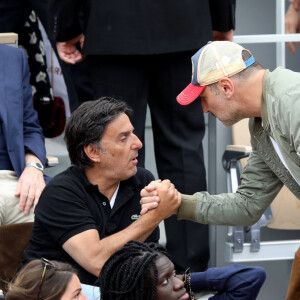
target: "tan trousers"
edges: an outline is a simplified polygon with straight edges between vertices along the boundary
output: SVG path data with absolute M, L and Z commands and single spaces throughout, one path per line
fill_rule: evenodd
M 19 197 L 15 197 L 14 195 L 16 191 L 18 181 L 18 177 L 14 171 L 4 170 L 0 170 L 0 225 L 4 225 L 16 223 L 33 222 L 34 220 L 34 215 L 31 210 L 29 215 L 25 216 L 23 211 L 19 211 Z

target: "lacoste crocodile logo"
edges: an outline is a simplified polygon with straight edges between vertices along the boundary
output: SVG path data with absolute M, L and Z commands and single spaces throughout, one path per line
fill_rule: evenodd
M 136 220 L 140 218 L 140 215 L 135 214 L 131 216 L 131 220 Z

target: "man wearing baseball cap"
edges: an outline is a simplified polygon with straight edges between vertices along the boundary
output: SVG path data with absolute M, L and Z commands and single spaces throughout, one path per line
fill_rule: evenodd
M 300 198 L 300 74 L 280 67 L 271 72 L 265 69 L 255 60 L 250 51 L 237 44 L 230 42 L 217 41 L 209 43 L 199 50 L 192 58 L 193 71 L 191 84 L 178 95 L 177 100 L 181 105 L 187 105 L 194 101 L 201 101 L 204 113 L 210 112 L 226 126 L 230 126 L 245 118 L 249 118 L 249 128 L 251 136 L 252 152 L 249 158 L 241 176 L 241 184 L 235 193 L 227 193 L 216 195 L 211 195 L 206 192 L 199 192 L 192 195 L 182 195 L 182 202 L 179 210 L 173 212 L 178 214 L 178 219 L 187 219 L 205 224 L 228 225 L 251 225 L 257 222 L 283 186 L 285 184 L 298 199 Z M 142 215 L 159 204 L 158 194 L 160 182 L 152 182 L 149 186 L 142 190 Z

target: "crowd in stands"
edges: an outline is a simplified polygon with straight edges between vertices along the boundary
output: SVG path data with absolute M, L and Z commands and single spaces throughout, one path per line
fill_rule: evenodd
M 203 113 L 222 108 L 221 101 L 234 99 L 234 84 L 240 88 L 241 84 L 236 78 L 246 81 L 255 73 L 262 79 L 266 72 L 254 59 L 249 51 L 232 42 L 234 28 L 235 0 L 191 1 L 190 5 L 175 1 L 173 14 L 163 2 L 157 7 L 151 2 L 141 11 L 137 0 L 131 12 L 120 2 L 118 12 L 109 1 L 102 8 L 96 4 L 85 5 L 79 0 L 50 0 L 39 3 L 29 0 L 28 16 L 40 19 L 47 28 L 45 14 L 49 24 L 49 37 L 62 64 L 71 103 L 72 113 L 65 126 L 64 139 L 71 163 L 67 169 L 50 179 L 44 173 L 47 163 L 44 134 L 40 125 L 38 112 L 34 108 L 34 101 L 54 101 L 42 55 L 29 53 L 36 42 L 36 35 L 28 30 L 28 19 L 18 30 L 22 37 L 23 49 L 0 44 L 0 226 L 29 222 L 33 223 L 32 232 L 21 263 L 13 279 L 0 278 L 5 284 L 4 296 L 6 300 L 38 299 L 42 300 L 101 299 L 149 299 L 153 300 L 194 299 L 204 293 L 211 293 L 210 299 L 256 300 L 266 277 L 265 269 L 256 266 L 232 265 L 220 268 L 207 268 L 209 258 L 208 235 L 208 224 L 239 225 L 249 217 L 249 210 L 243 208 L 241 199 L 246 197 L 256 210 L 250 217 L 254 218 L 264 210 L 264 202 L 251 202 L 252 194 L 243 192 L 236 194 L 221 194 L 228 206 L 220 208 L 218 197 L 207 194 L 202 144 L 205 129 Z M 235 72 L 217 75 L 209 82 L 198 79 L 206 67 L 199 67 L 205 47 L 217 49 L 219 42 L 237 53 L 234 59 L 243 65 Z M 147 102 L 151 110 L 157 168 L 161 180 L 156 180 L 151 172 L 144 168 L 144 133 Z M 286 183 L 296 195 L 300 195 L 298 175 L 289 159 Z M 282 184 L 279 179 L 275 182 L 273 171 L 265 168 L 275 184 L 271 186 L 272 192 L 261 189 L 260 197 L 271 202 Z M 19 0 L 0 4 L 0 15 L 6 11 L 20 11 Z M 160 236 L 159 224 L 165 220 L 167 240 L 166 248 L 159 244 Z M 86 61 L 77 69 L 64 64 L 77 64 L 86 59 L 92 71 L 74 79 L 79 70 L 86 70 Z M 296 121 L 290 130 L 295 130 L 295 153 L 300 156 L 298 125 Z M 245 116 L 234 109 L 231 105 L 233 119 L 223 116 L 225 125 Z M 193 68 L 192 83 L 175 99 L 190 79 L 190 58 L 193 54 Z M 251 170 L 244 174 L 252 186 L 255 182 Z M 259 106 L 259 114 L 251 117 L 268 122 Z M 0 21 L 0 31 L 7 31 L 9 27 Z M 292 110 L 289 106 L 288 112 L 297 114 L 299 108 Z M 287 73 L 295 81 L 300 76 Z M 262 88 L 257 91 L 260 104 Z M 155 15 L 157 22 L 147 21 Z M 33 68 L 39 61 L 41 70 Z M 38 48 L 43 53 L 42 40 Z M 218 105 L 213 103 L 212 98 L 218 99 Z M 197 23 L 197 12 L 202 20 Z M 206 45 L 207 40 L 217 41 Z M 188 14 L 195 17 L 182 18 Z M 281 146 L 279 137 L 275 142 Z M 36 14 L 30 11 L 36 7 Z M 89 82 L 81 88 L 82 82 Z M 202 100 L 196 100 L 201 94 Z

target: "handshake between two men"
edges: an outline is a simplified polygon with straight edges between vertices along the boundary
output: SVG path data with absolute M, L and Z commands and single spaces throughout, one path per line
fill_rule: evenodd
M 159 210 L 170 216 L 177 213 L 182 200 L 181 193 L 175 188 L 174 184 L 170 182 L 170 180 L 157 180 L 149 183 L 146 187 L 141 190 L 141 201 L 140 199 L 141 207 L 141 216 L 156 208 L 160 205 Z

